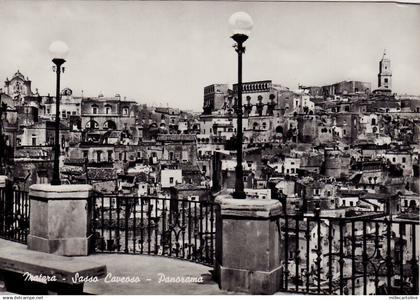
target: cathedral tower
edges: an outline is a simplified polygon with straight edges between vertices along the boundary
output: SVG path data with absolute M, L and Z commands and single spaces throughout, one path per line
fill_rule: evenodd
M 392 75 L 390 59 L 387 56 L 385 50 L 382 58 L 379 63 L 378 84 L 378 89 L 387 89 L 392 90 Z

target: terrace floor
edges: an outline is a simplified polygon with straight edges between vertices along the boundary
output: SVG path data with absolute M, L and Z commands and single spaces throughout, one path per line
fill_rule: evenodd
M 104 278 L 94 283 L 85 283 L 84 288 L 84 293 L 102 295 L 151 295 L 156 294 L 160 295 L 171 294 L 185 295 L 192 294 L 208 295 L 221 294 L 232 294 L 221 290 L 218 286 L 212 279 L 210 271 L 213 269 L 210 267 L 178 259 L 164 257 L 143 255 L 115 254 L 94 254 L 86 257 L 78 257 L 77 259 L 95 262 L 106 265 L 108 274 L 112 274 L 112 279 L 116 279 L 124 277 L 138 277 L 141 281 L 137 283 L 107 283 Z M 170 283 L 160 280 L 163 275 L 167 278 L 184 277 L 182 278 L 202 277 L 202 282 L 178 283 L 174 282 Z M 22 244 L 0 239 L 0 247 L 25 248 L 28 246 Z M 3 282 L 0 279 L 0 294 L 10 294 L 5 291 Z
M 216 282 L 212 281 L 211 267 L 179 259 L 164 257 L 144 255 L 116 254 L 95 254 L 84 257 L 78 257 L 77 259 L 95 262 L 106 265 L 108 274 L 112 274 L 112 278 L 116 279 L 124 277 L 138 277 L 141 281 L 137 283 L 124 283 L 106 282 L 104 277 L 97 282 L 93 283 L 85 283 L 84 288 L 84 293 L 88 294 L 103 295 L 224 295 L 241 294 L 236 292 L 229 292 L 220 290 Z M 193 282 L 187 283 L 169 283 L 161 280 L 162 274 L 167 278 L 184 277 L 182 278 L 202 277 L 202 283 Z M 26 245 L 5 240 L 0 238 L 0 247 L 22 248 L 26 249 Z M 5 289 L 4 284 L 0 279 L 0 295 L 5 295 L 10 294 Z M 275 294 L 286 294 L 281 292 Z
M 81 258 L 81 259 L 92 260 L 106 265 L 108 274 L 112 273 L 113 278 L 129 276 L 127 277 L 133 277 L 137 276 L 142 280 L 138 283 L 106 283 L 104 278 L 96 283 L 85 283 L 84 292 L 89 294 L 114 295 L 125 295 L 176 294 L 180 295 L 197 294 L 203 295 L 228 294 L 227 292 L 221 291 L 216 283 L 212 280 L 210 271 L 213 268 L 194 263 L 177 259 L 163 257 L 143 255 L 107 254 L 97 254 Z M 186 277 L 202 277 L 203 283 L 166 283 L 160 279 L 163 273 L 166 278 Z

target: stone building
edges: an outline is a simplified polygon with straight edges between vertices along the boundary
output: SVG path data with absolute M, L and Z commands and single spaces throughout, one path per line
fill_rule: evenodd
M 92 129 L 104 132 L 108 130 L 129 130 L 135 127 L 135 122 L 137 107 L 135 101 L 131 101 L 121 100 L 120 94 L 117 94 L 113 97 L 104 97 L 101 93 L 98 97 L 84 98 L 81 101 L 81 107 L 82 129 Z
M 204 87 L 204 95 L 203 114 L 210 114 L 214 111 L 221 109 L 222 109 L 223 106 L 225 101 L 225 96 L 228 94 L 229 86 L 228 84 L 214 84 Z

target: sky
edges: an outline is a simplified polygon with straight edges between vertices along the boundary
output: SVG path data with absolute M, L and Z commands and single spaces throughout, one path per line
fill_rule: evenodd
M 203 103 L 203 87 L 215 83 L 234 83 L 237 79 L 237 55 L 232 46 L 231 33 L 228 23 L 229 16 L 237 11 L 245 11 L 254 19 L 254 28 L 246 44 L 246 52 L 243 59 L 243 81 L 269 80 L 296 90 L 299 83 L 306 85 L 323 85 L 346 80 L 358 80 L 371 82 L 374 89 L 377 85 L 378 63 L 385 49 L 390 59 L 393 73 L 393 91 L 399 93 L 420 94 L 420 5 L 384 3 L 316 3 L 278 2 L 246 2 L 150 1 L 22 1 L 0 0 L 0 30 L 1 44 L 0 80 L 4 81 L 18 70 L 32 81 L 32 89 L 38 88 L 40 95 L 55 94 L 55 77 L 48 48 L 52 41 L 61 40 L 67 43 L 70 49 L 62 79 L 62 87 L 70 87 L 76 95 L 97 96 L 100 92 L 105 96 L 112 96 L 118 93 L 123 97 L 146 104 L 161 105 L 201 111 Z

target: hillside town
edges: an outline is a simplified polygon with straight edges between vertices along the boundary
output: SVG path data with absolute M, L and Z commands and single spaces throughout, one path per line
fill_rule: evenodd
M 282 204 L 283 214 L 293 216 L 316 216 L 347 219 L 371 216 L 371 219 L 418 220 L 420 200 L 419 160 L 420 156 L 420 96 L 393 93 L 391 59 L 385 51 L 373 64 L 378 64 L 378 81 L 373 83 L 354 80 L 337 82 L 321 86 L 300 85 L 297 91 L 269 79 L 242 83 L 243 143 L 243 180 L 247 197 L 258 199 L 276 199 Z M 202 202 L 211 201 L 222 190 L 232 191 L 235 186 L 237 111 L 238 84 L 216 83 L 203 87 L 203 108 L 201 112 L 182 110 L 176 107 L 150 106 L 137 99 L 128 99 L 120 94 L 110 95 L 76 95 L 71 86 L 61 89 L 60 124 L 60 177 L 62 184 L 91 184 L 97 193 L 139 197 L 154 197 Z M 391 277 L 400 280 L 395 284 L 399 289 L 403 280 L 408 290 L 417 283 L 410 281 L 418 270 L 419 249 L 410 236 L 411 226 L 396 226 L 397 234 L 392 236 L 393 254 L 378 248 L 388 229 L 381 223 L 359 223 L 356 228 L 342 228 L 329 232 L 328 220 L 303 226 L 295 219 L 286 220 L 285 228 L 291 230 L 286 236 L 284 252 L 290 284 L 322 286 L 330 281 L 333 291 L 340 288 L 336 277 L 332 278 L 331 274 L 344 274 L 347 292 L 365 288 L 369 294 L 384 289 L 386 295 L 394 285 L 383 285 L 387 277 L 386 271 L 375 269 L 376 279 L 364 285 L 353 272 L 367 268 L 366 250 L 375 252 L 371 259 L 379 264 L 386 257 L 395 256 L 398 267 Z M 8 177 L 18 191 L 28 191 L 31 185 L 51 182 L 53 171 L 56 96 L 41 95 L 36 87 L 36 79 L 19 70 L 5 79 L 1 91 L 0 171 Z M 349 254 L 343 259 L 319 259 L 329 255 L 339 244 L 344 241 L 340 251 Z M 321 236 L 331 238 L 328 248 L 318 246 Z M 352 243 L 362 243 L 361 236 L 367 245 L 353 251 Z M 399 273 L 401 264 L 406 277 Z M 304 271 L 298 265 L 309 266 Z

